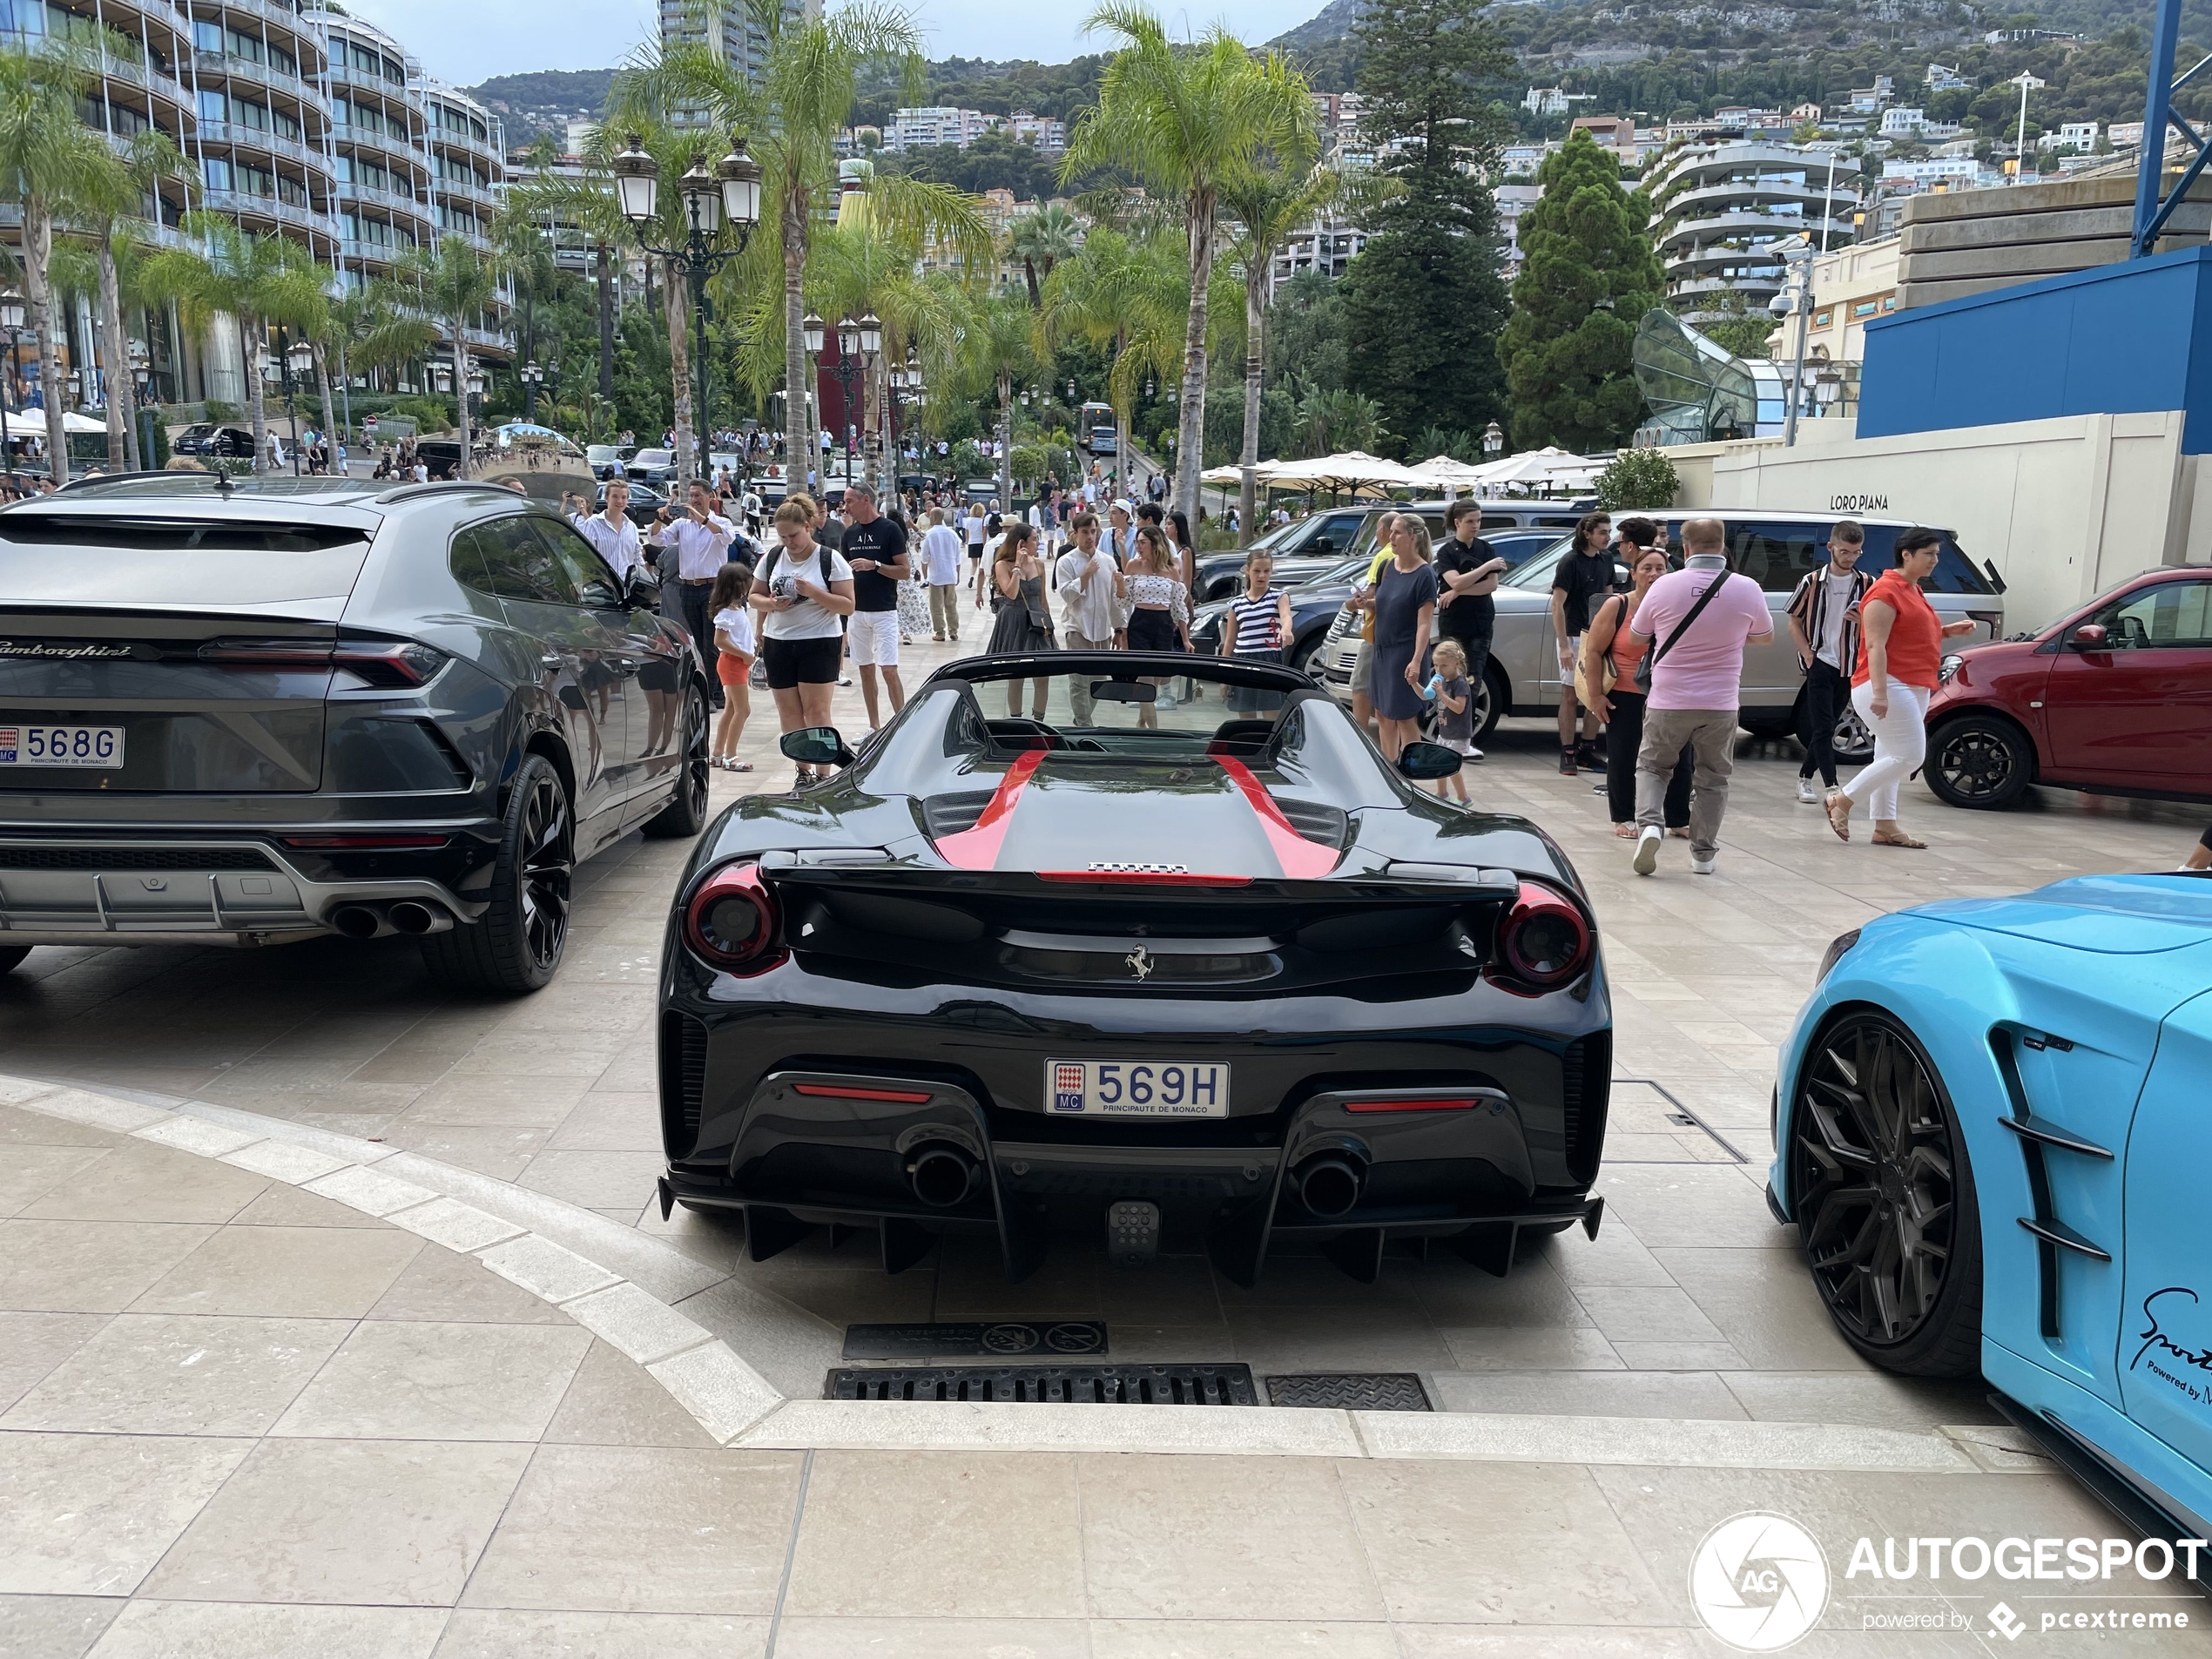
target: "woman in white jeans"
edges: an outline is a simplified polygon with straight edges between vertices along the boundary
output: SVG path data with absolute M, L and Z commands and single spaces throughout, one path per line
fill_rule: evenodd
M 1939 682 L 1942 640 L 1973 630 L 1970 620 L 1942 624 L 1919 587 L 1936 567 L 1943 538 L 1938 530 L 1912 528 L 1898 537 L 1894 568 L 1882 575 L 1861 600 L 1861 649 L 1852 680 L 1852 705 L 1876 739 L 1873 760 L 1845 787 L 1830 792 L 1824 800 L 1831 826 L 1840 839 L 1850 840 L 1849 819 L 1854 804 L 1865 803 L 1873 821 L 1872 842 L 1877 845 L 1923 849 L 1926 844 L 1903 832 L 1897 822 L 1898 787 L 1925 759 L 1926 706 Z

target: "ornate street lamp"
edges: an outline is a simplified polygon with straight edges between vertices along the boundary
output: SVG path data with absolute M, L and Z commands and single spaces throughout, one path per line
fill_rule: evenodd
M 695 326 L 695 453 L 704 458 L 711 426 L 709 412 L 710 381 L 706 327 L 711 314 L 705 285 L 715 269 L 744 252 L 760 218 L 760 169 L 739 143 L 710 170 L 704 152 L 695 153 L 689 167 L 675 182 L 684 206 L 684 239 L 677 246 L 664 247 L 648 240 L 650 228 L 659 218 L 659 165 L 633 133 L 611 164 L 618 208 L 643 251 L 670 260 L 688 280 Z
M 849 484 L 854 470 L 858 423 L 852 419 L 853 385 L 867 373 L 867 360 L 880 354 L 882 341 L 880 320 L 871 311 L 859 319 L 845 318 L 835 327 L 840 357 L 829 369 L 840 381 L 847 465 L 846 476 Z M 821 320 L 810 314 L 803 325 L 810 352 L 819 352 L 826 330 Z
M 11 290 L 0 293 L 0 334 L 4 334 L 8 343 L 9 359 L 4 381 L 0 382 L 0 472 L 12 478 L 14 458 L 6 425 L 7 410 L 13 398 L 17 376 L 18 338 L 24 327 L 26 309 L 23 295 Z
M 545 377 L 544 371 L 532 360 L 526 363 L 518 372 L 518 377 L 523 385 L 526 402 L 525 421 L 535 424 L 535 403 L 538 388 Z
M 1482 448 L 1486 455 L 1494 458 L 1502 453 L 1506 442 L 1506 435 L 1498 421 L 1494 419 L 1487 425 L 1482 436 Z

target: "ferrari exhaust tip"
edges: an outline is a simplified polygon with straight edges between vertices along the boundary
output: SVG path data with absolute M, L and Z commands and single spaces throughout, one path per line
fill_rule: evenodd
M 932 1143 L 919 1148 L 906 1166 L 909 1187 L 921 1202 L 934 1208 L 948 1209 L 963 1202 L 973 1190 L 981 1170 L 975 1159 L 961 1149 L 942 1143 Z
M 1345 1216 L 1357 1205 L 1364 1184 L 1364 1170 L 1352 1160 L 1339 1155 L 1324 1155 L 1307 1159 L 1293 1175 L 1301 1204 L 1312 1215 L 1326 1219 Z
M 382 929 L 383 922 L 375 911 L 365 906 L 348 905 L 337 907 L 329 917 L 330 925 L 341 934 L 350 939 L 363 940 L 374 937 Z

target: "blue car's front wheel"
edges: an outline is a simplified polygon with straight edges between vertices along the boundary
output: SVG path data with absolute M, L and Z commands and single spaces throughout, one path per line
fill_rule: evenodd
M 1915 1375 L 1963 1376 L 1979 1371 L 1982 1273 L 1979 1227 L 1972 1174 L 1951 1100 L 1925 1049 L 1901 1022 L 1878 1008 L 1843 1009 L 1806 1051 L 1791 1114 L 1788 1177 L 1802 1246 L 1821 1299 L 1844 1339 L 1867 1359 L 1889 1370 Z

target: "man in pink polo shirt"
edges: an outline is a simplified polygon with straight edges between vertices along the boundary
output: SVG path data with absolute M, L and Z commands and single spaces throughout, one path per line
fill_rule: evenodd
M 1689 818 L 1692 873 L 1713 874 L 1732 766 L 1745 646 L 1772 637 L 1773 620 L 1758 583 L 1728 570 L 1725 527 L 1720 520 L 1708 517 L 1686 521 L 1681 534 L 1687 567 L 1658 578 L 1636 610 L 1629 628 L 1636 638 L 1652 642 L 1655 659 L 1637 765 L 1638 835 L 1633 866 L 1641 876 L 1653 874 L 1663 841 L 1662 807 L 1669 779 L 1685 745 L 1693 751 L 1692 796 Z M 1699 600 L 1716 583 L 1723 584 L 1701 607 Z

